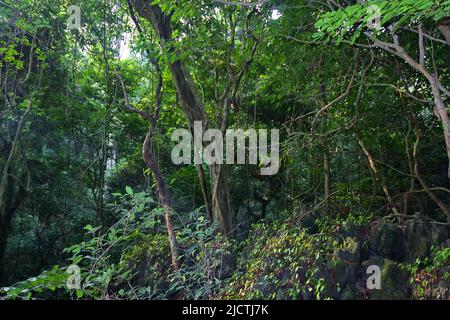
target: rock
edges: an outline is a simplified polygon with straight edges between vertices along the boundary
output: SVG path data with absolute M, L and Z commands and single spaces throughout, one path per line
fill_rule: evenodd
M 402 230 L 397 226 L 391 223 L 387 223 L 383 222 L 376 225 L 372 230 L 372 234 L 370 238 L 369 245 L 370 250 L 376 255 L 382 256 L 395 261 L 402 262 L 404 258 L 404 236 Z
M 403 231 L 400 226 L 387 222 L 383 222 L 376 225 L 372 228 L 370 237 L 369 246 L 371 255 L 381 256 L 397 262 L 414 262 L 417 258 L 421 259 L 429 255 L 432 246 L 438 246 L 447 240 L 449 236 L 449 227 L 445 225 L 441 225 L 422 220 L 418 218 L 407 220 L 406 227 Z
M 355 285 L 357 281 L 360 266 L 361 248 L 359 241 L 356 238 L 346 237 L 338 250 L 337 248 L 334 253 L 334 259 L 328 263 L 328 268 L 333 271 L 334 278 L 336 285 L 336 295 L 341 299 L 356 299 L 356 292 Z
M 341 248 L 338 252 L 338 256 L 345 261 L 349 262 L 351 264 L 358 264 L 360 259 L 360 244 L 358 240 L 356 238 L 352 237 L 346 237 L 343 242 Z
M 226 253 L 222 259 L 221 263 L 221 267 L 219 268 L 218 273 L 216 276 L 220 279 L 224 279 L 230 277 L 234 271 L 236 266 L 236 259 L 234 253 L 230 251 Z
M 378 257 L 374 257 L 362 263 L 362 264 L 366 280 L 369 276 L 365 272 L 370 265 L 379 265 L 381 272 L 381 289 L 368 289 L 366 286 L 366 291 L 367 295 L 370 300 L 400 300 L 411 299 L 411 289 L 408 282 L 408 274 L 405 270 L 401 269 L 398 264 L 391 260 Z
M 417 219 L 412 219 L 407 222 L 405 234 L 405 260 L 409 262 L 414 262 L 417 258 L 421 259 L 429 255 L 432 246 L 437 246 L 445 242 L 448 237 L 448 226 L 435 224 Z
M 317 232 L 318 232 L 317 226 L 316 226 L 315 222 L 317 219 L 318 218 L 311 214 L 308 214 L 301 219 L 301 224 L 302 228 L 306 229 L 308 233 L 313 234 Z
M 358 295 L 357 288 L 352 285 L 347 285 L 340 293 L 340 297 L 338 297 L 342 300 L 353 300 L 357 299 Z

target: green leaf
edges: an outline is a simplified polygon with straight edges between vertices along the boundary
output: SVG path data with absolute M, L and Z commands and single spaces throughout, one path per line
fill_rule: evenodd
M 76 291 L 76 295 L 78 299 L 80 299 L 84 296 L 84 292 L 80 289 L 77 289 Z
M 127 186 L 126 187 L 125 189 L 127 194 L 133 196 L 134 194 L 134 193 L 131 187 Z

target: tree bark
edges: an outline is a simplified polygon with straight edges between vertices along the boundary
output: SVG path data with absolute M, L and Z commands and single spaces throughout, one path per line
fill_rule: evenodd
M 324 152 L 324 160 L 323 158 L 324 164 L 323 163 L 324 169 L 324 189 L 325 205 L 325 209 L 329 214 L 330 206 L 331 186 L 331 176 L 330 165 L 329 152 L 328 147 Z
M 384 193 L 388 202 L 388 205 L 394 214 L 395 216 L 400 217 L 400 212 L 397 207 L 393 206 L 393 200 L 387 185 L 384 179 L 384 177 L 379 175 L 378 170 L 376 166 L 376 162 L 366 147 L 363 141 L 359 138 L 357 134 L 355 136 L 360 147 L 367 159 L 369 169 L 373 174 L 373 175 L 376 180 L 381 182 L 381 186 Z
M 430 198 L 434 201 L 441 210 L 450 218 L 450 211 L 443 201 L 440 200 L 430 189 L 422 177 L 420 173 L 419 166 L 419 157 L 418 150 L 420 138 L 420 129 L 414 114 L 411 114 L 412 121 L 416 136 L 416 140 L 413 147 L 413 163 L 414 163 L 413 167 L 415 177 L 419 182 L 422 187 Z
M 164 211 L 164 218 L 168 234 L 172 265 L 175 271 L 180 270 L 179 250 L 174 229 L 171 218 L 172 214 L 172 209 L 170 197 L 168 189 L 156 158 L 153 151 L 153 131 L 157 122 L 161 105 L 163 81 L 161 71 L 157 62 L 153 60 L 153 63 L 158 73 L 158 83 L 156 91 L 156 98 L 154 114 L 149 113 L 135 108 L 131 106 L 129 100 L 125 85 L 119 74 L 115 72 L 121 84 L 123 91 L 125 102 L 125 106 L 128 110 L 139 114 L 143 118 L 149 122 L 149 127 L 142 148 L 142 153 L 143 159 L 146 165 L 152 172 L 155 177 L 157 188 L 158 197 Z
M 204 201 L 206 214 L 209 221 L 212 222 L 214 221 L 212 210 L 211 202 L 209 198 L 205 173 L 201 164 L 197 164 L 196 167 L 199 179 L 200 187 L 202 192 L 203 200 Z
M 165 223 L 166 225 L 168 235 L 171 254 L 172 267 L 177 271 L 180 269 L 179 252 L 176 236 L 172 222 L 171 216 L 172 214 L 172 209 L 170 197 L 166 184 L 152 149 L 152 139 L 153 125 L 150 124 L 142 149 L 142 153 L 144 161 L 149 169 L 151 170 L 155 177 L 159 200 L 164 210 Z
M 196 88 L 190 75 L 182 61 L 178 59 L 177 53 L 175 49 L 171 44 L 172 38 L 172 30 L 170 22 L 170 16 L 166 15 L 158 5 L 151 5 L 151 1 L 139 0 L 133 0 L 132 3 L 138 14 L 151 23 L 159 38 L 161 47 L 167 49 L 169 53 L 175 55 L 175 59 L 169 66 L 177 91 L 181 99 L 181 106 L 187 118 L 189 126 L 193 129 L 195 121 L 200 121 L 204 130 L 208 129 L 209 125 L 207 115 Z M 223 164 L 214 164 L 209 166 L 211 177 L 212 202 L 213 216 L 221 223 L 222 231 L 225 235 L 232 235 L 232 229 L 230 200 L 226 172 Z M 199 179 L 202 179 L 202 173 L 198 171 Z M 206 207 L 210 207 L 208 203 L 205 203 Z
M 446 40 L 447 44 L 449 44 L 450 46 L 450 18 L 447 17 L 447 18 L 441 20 L 438 24 L 438 28 Z
M 432 93 L 435 106 L 435 116 L 441 121 L 448 161 L 448 168 L 447 175 L 450 180 L 450 122 L 448 112 L 443 100 L 441 91 L 445 92 L 449 94 L 447 89 L 443 88 L 436 74 L 431 73 L 424 65 L 423 63 L 418 62 L 411 57 L 398 42 L 398 37 L 394 34 L 394 43 L 390 43 L 379 40 L 375 40 L 374 45 L 401 58 L 415 70 L 423 75 L 427 80 L 429 82 Z M 419 36 L 419 42 L 421 49 L 419 53 L 420 57 L 419 60 L 423 62 L 423 56 L 425 52 L 423 48 L 423 37 Z

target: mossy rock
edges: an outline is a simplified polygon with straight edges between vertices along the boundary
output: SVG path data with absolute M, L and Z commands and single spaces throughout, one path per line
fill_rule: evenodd
M 346 261 L 351 264 L 355 264 L 359 263 L 361 254 L 361 246 L 357 238 L 351 237 L 346 237 L 343 241 L 340 247 L 337 251 L 337 255 L 343 260 Z
M 400 300 L 411 299 L 411 289 L 408 282 L 409 276 L 405 270 L 401 268 L 399 264 L 391 260 L 377 257 L 373 257 L 362 264 L 364 270 L 367 270 L 368 266 L 373 265 L 379 266 L 381 272 L 380 279 L 381 289 L 367 289 L 368 298 L 371 300 Z M 366 273 L 366 280 L 368 276 Z
M 344 300 L 354 300 L 358 298 L 358 291 L 355 286 L 352 285 L 348 285 L 340 292 L 339 299 Z
M 402 231 L 399 227 L 394 224 L 386 222 L 377 224 L 373 227 L 369 243 L 369 247 L 372 252 L 376 254 L 401 263 L 404 259 L 405 252 L 404 240 L 404 236 Z
M 333 259 L 327 263 L 328 268 L 332 271 L 335 282 L 335 292 L 333 296 L 339 299 L 357 299 L 355 285 L 357 281 L 360 267 L 361 249 L 361 245 L 357 238 L 351 237 L 346 237 L 342 242 L 339 247 L 334 250 Z
M 405 260 L 409 262 L 413 262 L 417 259 L 422 259 L 425 257 L 429 256 L 430 252 L 432 246 L 438 246 L 443 243 L 448 239 L 448 226 L 435 224 L 430 223 L 416 219 L 414 219 L 407 222 L 405 248 Z

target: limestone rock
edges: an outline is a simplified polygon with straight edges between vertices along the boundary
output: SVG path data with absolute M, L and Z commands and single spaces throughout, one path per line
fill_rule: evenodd
M 367 270 L 368 266 L 373 265 L 379 265 L 381 272 L 381 289 L 367 289 L 367 295 L 370 300 L 402 300 L 411 298 L 411 289 L 408 282 L 408 274 L 405 270 L 401 269 L 398 264 L 391 260 L 379 257 L 374 257 L 362 263 L 363 269 Z

